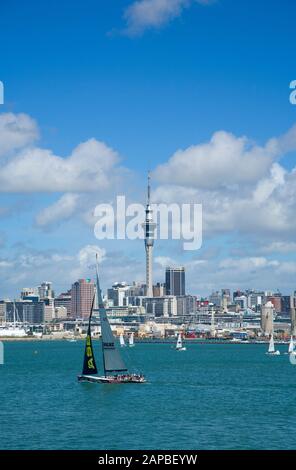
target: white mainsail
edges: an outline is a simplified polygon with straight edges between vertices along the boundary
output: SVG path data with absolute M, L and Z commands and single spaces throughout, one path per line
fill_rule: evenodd
M 122 359 L 116 346 L 115 339 L 112 332 L 107 315 L 106 310 L 103 303 L 101 291 L 99 283 L 98 270 L 97 266 L 96 273 L 96 282 L 98 303 L 99 309 L 101 328 L 102 344 L 103 356 L 103 360 L 105 376 L 107 372 L 119 372 L 128 371 Z
M 270 342 L 269 341 L 269 346 L 268 353 L 274 353 L 275 351 L 274 342 L 273 335 L 271 335 Z
M 289 344 L 288 353 L 292 353 L 294 350 L 294 346 L 293 335 L 291 335 L 290 343 Z
M 123 334 L 121 332 L 120 337 L 120 343 L 121 347 L 124 347 L 125 346 L 125 342 Z
M 133 331 L 129 337 L 129 345 L 130 347 L 134 346 L 134 334 Z
M 178 336 L 176 347 L 176 349 L 181 349 L 182 347 L 182 338 L 180 333 Z

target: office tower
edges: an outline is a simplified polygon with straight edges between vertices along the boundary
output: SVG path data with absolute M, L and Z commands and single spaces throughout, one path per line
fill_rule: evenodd
M 71 290 L 68 291 L 64 293 L 62 293 L 54 300 L 54 304 L 56 308 L 63 307 L 65 307 L 67 311 L 67 317 L 71 317 Z
M 43 282 L 38 288 L 38 293 L 41 300 L 46 299 L 51 299 L 54 297 L 54 293 L 52 289 L 52 282 L 51 282 L 45 281 L 47 282 Z
M 125 282 L 116 282 L 111 288 L 107 290 L 107 295 L 108 301 L 111 301 L 111 305 L 114 306 L 124 306 L 124 300 L 127 295 L 130 288 Z
M 181 296 L 185 295 L 185 268 L 183 267 L 176 267 L 172 268 L 167 266 L 166 271 L 165 278 L 166 290 L 166 294 L 169 295 Z
M 162 297 L 166 295 L 166 291 L 165 284 L 161 283 L 157 283 L 157 284 L 153 286 L 153 297 Z
M 153 252 L 154 238 L 154 233 L 156 225 L 153 221 L 153 212 L 151 208 L 150 201 L 150 174 L 148 176 L 147 199 L 145 222 L 142 226 L 144 230 L 144 234 L 146 257 L 146 295 L 149 297 L 153 297 L 153 279 L 152 275 L 153 261 L 152 256 Z
M 71 294 L 71 316 L 75 318 L 86 318 L 89 316 L 94 295 L 95 292 L 94 287 L 94 283 L 89 279 L 80 279 L 72 285 Z

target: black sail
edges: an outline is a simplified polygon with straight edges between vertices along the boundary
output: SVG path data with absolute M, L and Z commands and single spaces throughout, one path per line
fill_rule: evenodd
M 95 298 L 94 296 L 92 303 L 91 312 L 90 312 L 88 328 L 86 340 L 84 359 L 82 375 L 90 375 L 97 374 L 97 370 L 94 353 L 93 350 L 91 334 L 91 321 L 94 304 L 94 300 Z
M 101 328 L 102 345 L 104 369 L 105 375 L 109 372 L 124 372 L 128 370 L 124 363 L 121 357 L 116 344 L 108 319 L 107 315 L 106 310 L 103 303 L 99 281 L 98 272 L 98 267 L 97 265 L 96 275 L 96 279 L 98 302 L 99 309 Z

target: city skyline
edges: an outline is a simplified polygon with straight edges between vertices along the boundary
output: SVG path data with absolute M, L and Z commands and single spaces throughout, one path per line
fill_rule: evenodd
M 79 278 L 91 277 L 94 254 L 98 252 L 104 290 L 116 280 L 144 282 L 145 278 L 145 259 L 142 241 L 120 240 L 97 241 L 93 232 L 95 221 L 92 212 L 97 203 L 113 202 L 118 194 L 126 194 L 128 201 L 144 203 L 147 169 L 152 173 L 152 202 L 177 203 L 197 202 L 203 205 L 203 246 L 195 252 L 186 253 L 178 241 L 157 240 L 154 249 L 154 280 L 162 282 L 165 265 L 185 266 L 188 292 L 205 295 L 226 285 L 233 290 L 252 288 L 290 293 L 294 291 L 296 275 L 296 194 L 295 190 L 296 108 L 289 101 L 289 84 L 295 77 L 292 63 L 294 36 L 293 4 L 286 8 L 274 1 L 269 3 L 269 21 L 265 21 L 265 2 L 259 1 L 251 9 L 256 21 L 251 22 L 248 3 L 229 0 L 210 2 L 175 2 L 175 7 L 169 11 L 166 1 L 161 11 L 157 1 L 150 2 L 150 20 L 145 19 L 133 1 L 126 1 L 121 9 L 113 2 L 95 2 L 88 0 L 72 8 L 53 2 L 52 13 L 45 12 L 45 6 L 33 1 L 25 6 L 20 3 L 15 18 L 10 4 L 2 5 L 0 41 L 1 59 L 0 78 L 5 88 L 5 102 L 0 107 L 0 215 L 1 219 L 0 250 L 1 297 L 12 297 L 20 286 L 36 285 L 43 279 L 50 279 L 60 293 Z M 12 16 L 23 40 L 22 44 L 14 38 L 10 24 Z M 39 24 L 33 26 L 34 11 L 39 13 Z M 66 15 L 68 19 L 66 37 L 64 29 Z

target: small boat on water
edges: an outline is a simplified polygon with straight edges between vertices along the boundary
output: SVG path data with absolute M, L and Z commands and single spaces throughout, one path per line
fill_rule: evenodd
M 121 332 L 120 336 L 119 341 L 120 339 L 120 345 L 121 347 L 125 347 L 126 346 L 123 334 Z
M 98 372 L 95 360 L 91 334 L 91 321 L 94 305 L 94 296 L 90 313 L 85 349 L 83 368 L 82 374 L 78 376 L 78 382 L 88 382 L 114 384 L 131 383 L 145 383 L 146 381 L 145 377 L 141 374 L 130 374 L 120 354 L 112 331 L 110 325 L 103 302 L 99 283 L 98 270 L 97 266 L 96 273 L 96 281 L 99 311 L 101 327 L 101 337 L 104 375 L 98 376 Z
M 186 347 L 184 347 L 182 341 L 182 337 L 180 333 L 179 333 L 176 345 L 176 350 L 179 351 L 186 351 Z
M 280 351 L 279 350 L 275 350 L 274 339 L 273 340 L 273 335 L 271 335 L 269 345 L 268 351 L 265 353 L 268 355 L 276 355 L 276 356 L 280 355 Z
M 133 347 L 135 346 L 134 341 L 134 334 L 133 331 L 129 337 L 129 347 Z
M 294 349 L 294 344 L 293 335 L 291 335 L 288 351 L 288 354 L 296 355 L 296 351 Z

